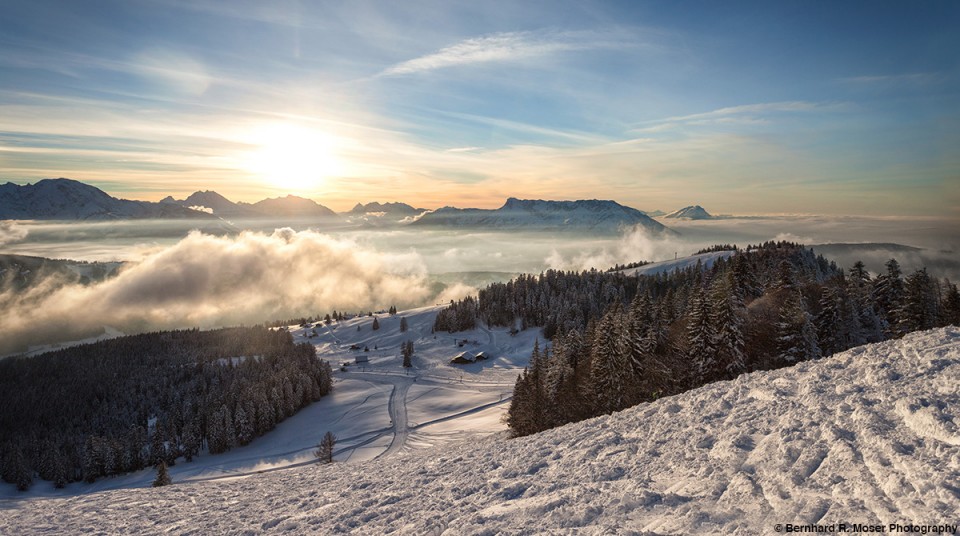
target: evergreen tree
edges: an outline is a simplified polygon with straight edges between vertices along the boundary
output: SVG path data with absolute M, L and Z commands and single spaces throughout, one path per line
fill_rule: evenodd
M 824 355 L 830 355 L 844 349 L 844 337 L 841 331 L 843 324 L 841 317 L 841 304 L 836 287 L 831 285 L 824 288 L 819 304 L 820 310 L 815 320 L 819 344 Z
M 949 325 L 960 326 L 960 293 L 956 284 L 952 284 L 947 279 L 945 286 L 942 320 L 943 325 Z
M 929 276 L 925 267 L 908 276 L 904 283 L 902 304 L 898 316 L 898 332 L 902 334 L 918 330 L 930 329 L 938 325 L 939 320 L 938 291 L 933 280 Z
M 234 423 L 238 445 L 244 446 L 251 442 L 255 436 L 255 432 L 253 424 L 246 411 L 242 405 L 238 404 L 234 416 Z
M 876 279 L 874 283 L 874 299 L 885 335 L 889 337 L 903 334 L 899 331 L 900 323 L 900 313 L 902 309 L 903 297 L 903 281 L 900 277 L 902 273 L 898 262 L 894 259 L 890 259 L 885 265 L 887 272 Z
M 687 355 L 690 365 L 692 380 L 691 385 L 701 385 L 715 379 L 714 372 L 718 368 L 715 351 L 713 344 L 714 339 L 713 324 L 711 320 L 709 304 L 703 286 L 696 284 L 687 320 Z
M 190 420 L 185 424 L 183 436 L 183 456 L 187 462 L 191 462 L 194 457 L 198 455 L 201 448 L 201 439 L 199 429 L 196 421 Z
M 401 344 L 401 349 L 403 360 L 403 367 L 408 368 L 412 368 L 412 357 L 414 354 L 414 345 L 412 341 L 408 340 Z
M 314 455 L 321 464 L 328 464 L 333 462 L 334 448 L 337 438 L 332 432 L 327 431 L 322 438 Z
M 644 293 L 638 293 L 631 304 L 626 321 L 624 335 L 626 339 L 628 358 L 626 364 L 628 368 L 627 376 L 629 405 L 633 405 L 647 398 L 652 390 L 649 384 L 649 365 L 654 358 L 657 342 L 653 322 L 653 312 L 649 297 Z
M 377 331 L 375 330 L 379 330 L 380 326 L 377 318 L 375 316 L 372 323 L 372 330 Z
M 170 485 L 172 482 L 168 472 L 168 468 L 166 462 L 161 461 L 157 468 L 157 474 L 156 478 L 153 483 L 153 487 L 158 487 Z
M 600 321 L 595 332 L 591 352 L 591 371 L 593 399 L 596 408 L 602 415 L 625 408 L 625 397 L 626 379 L 628 371 L 621 316 L 619 306 L 615 305 Z
M 533 424 L 533 419 L 530 415 L 532 402 L 530 395 L 530 391 L 527 370 L 525 369 L 518 377 L 515 383 L 510 405 L 507 412 L 506 423 L 516 437 L 528 435 L 535 432 Z
M 746 371 L 746 358 L 744 337 L 743 333 L 746 313 L 741 294 L 735 279 L 733 271 L 729 271 L 726 276 L 715 279 L 712 288 L 711 303 L 709 308 L 711 329 L 713 336 L 711 344 L 716 354 L 715 369 L 709 372 L 710 376 L 718 378 L 731 379 Z
M 408 329 L 408 323 L 406 317 L 402 317 L 400 320 L 400 324 L 399 329 L 401 333 L 406 332 Z
M 780 358 L 787 363 L 794 363 L 805 360 L 819 358 L 821 354 L 815 327 L 810 314 L 807 310 L 803 296 L 798 290 L 786 292 L 786 301 L 781 307 L 777 329 L 777 339 Z

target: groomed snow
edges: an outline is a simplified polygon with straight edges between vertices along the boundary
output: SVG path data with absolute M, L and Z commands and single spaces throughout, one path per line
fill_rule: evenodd
M 452 534 L 545 533 L 772 534 L 775 523 L 871 523 L 956 524 L 960 510 L 960 329 L 949 328 L 910 335 L 903 339 L 857 348 L 829 358 L 774 372 L 752 374 L 526 438 L 510 440 L 499 434 L 354 464 L 312 465 L 229 480 L 180 484 L 162 488 L 107 491 L 64 499 L 29 499 L 0 502 L 0 534 L 122 533 L 259 534 L 263 533 Z

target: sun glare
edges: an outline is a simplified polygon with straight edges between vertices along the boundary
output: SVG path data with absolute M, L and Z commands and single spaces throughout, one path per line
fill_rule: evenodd
M 314 190 L 322 186 L 327 179 L 342 173 L 342 165 L 335 152 L 335 144 L 331 136 L 324 132 L 295 124 L 274 124 L 257 128 L 251 141 L 259 147 L 250 154 L 246 165 L 247 169 L 275 187 L 286 190 L 304 192 Z

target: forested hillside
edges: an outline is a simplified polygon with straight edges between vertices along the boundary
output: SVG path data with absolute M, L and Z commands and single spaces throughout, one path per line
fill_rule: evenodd
M 330 365 L 317 359 L 313 346 L 294 343 L 289 333 L 261 328 L 234 328 L 209 331 L 190 330 L 141 334 L 74 347 L 29 358 L 8 358 L 0 362 L 0 477 L 27 490 L 35 474 L 60 486 L 81 479 L 91 482 L 99 477 L 137 470 L 163 462 L 172 466 L 180 456 L 189 461 L 206 449 L 210 453 L 223 452 L 266 433 L 301 408 L 327 394 L 331 388 Z
M 494 284 L 480 291 L 477 300 L 467 299 L 438 314 L 436 329 L 463 329 L 479 319 L 491 325 L 541 326 L 552 344 L 534 350 L 530 367 L 518 379 L 508 421 L 515 435 L 524 435 L 620 409 L 755 370 L 772 369 L 831 354 L 866 343 L 899 337 L 906 333 L 960 322 L 960 297 L 956 285 L 932 277 L 923 269 L 904 277 L 896 260 L 889 260 L 886 273 L 871 277 L 860 262 L 846 272 L 801 245 L 783 242 L 769 242 L 717 260 L 709 270 L 699 264 L 667 274 L 634 277 L 616 273 L 547 271 L 538 276 L 526 275 L 504 284 Z

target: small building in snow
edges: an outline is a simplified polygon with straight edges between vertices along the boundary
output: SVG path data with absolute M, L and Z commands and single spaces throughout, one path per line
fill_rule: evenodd
M 486 354 L 483 352 L 479 352 L 474 356 L 474 360 L 477 361 L 486 360 L 487 358 Z
M 369 357 L 366 355 L 359 355 L 355 356 L 355 363 L 358 364 L 364 364 L 369 363 Z
M 452 358 L 450 362 L 452 364 L 469 364 L 475 362 L 475 356 L 469 352 L 462 352 L 453 358 Z

